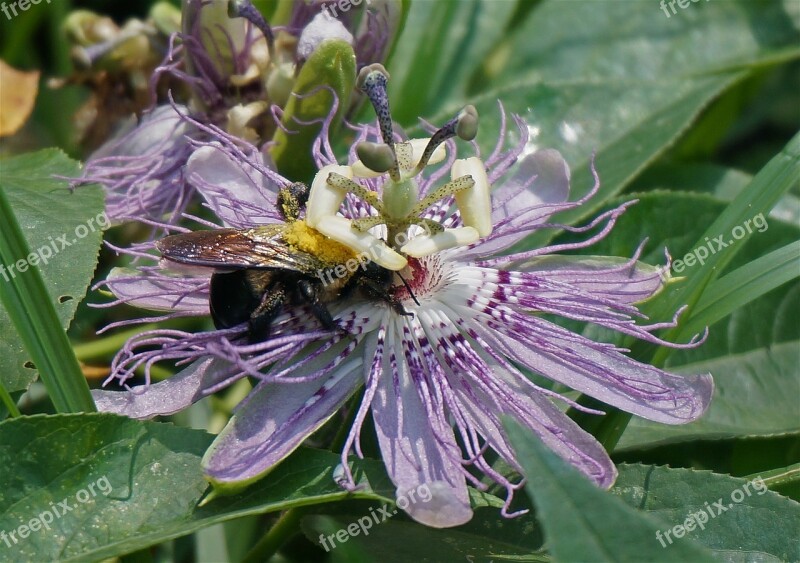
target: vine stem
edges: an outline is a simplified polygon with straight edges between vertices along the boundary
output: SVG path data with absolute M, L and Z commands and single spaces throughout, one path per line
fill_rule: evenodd
M 282 545 L 299 531 L 299 522 L 303 515 L 302 511 L 299 507 L 290 509 L 284 512 L 270 529 L 253 547 L 243 558 L 241 563 L 262 563 L 268 561 L 274 555 L 275 555 Z

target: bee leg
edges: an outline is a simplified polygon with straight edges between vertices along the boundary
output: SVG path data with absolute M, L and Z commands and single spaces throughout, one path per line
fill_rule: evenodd
M 287 299 L 287 293 L 281 285 L 276 284 L 268 291 L 263 294 L 261 301 L 257 308 L 251 314 L 248 322 L 249 332 L 249 339 L 251 343 L 263 342 L 269 338 L 272 323 L 280 312 Z
M 301 208 L 305 207 L 310 191 L 307 185 L 300 182 L 296 182 L 280 189 L 277 198 L 277 206 L 284 219 L 288 222 L 294 221 L 299 218 Z
M 319 284 L 313 281 L 302 279 L 298 281 L 298 291 L 304 302 L 308 304 L 311 310 L 314 315 L 327 330 L 336 330 L 340 329 L 339 325 L 333 319 L 326 305 L 321 302 L 319 295 Z

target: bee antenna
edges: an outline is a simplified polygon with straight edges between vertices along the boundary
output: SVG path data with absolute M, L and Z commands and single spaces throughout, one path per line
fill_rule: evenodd
M 420 306 L 420 303 L 414 294 L 410 286 L 406 280 L 401 274 L 397 273 L 398 276 L 401 280 L 417 306 Z

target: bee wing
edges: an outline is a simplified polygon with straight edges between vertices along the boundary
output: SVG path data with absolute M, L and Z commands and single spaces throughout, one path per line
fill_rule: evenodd
M 186 233 L 168 236 L 158 241 L 155 245 L 165 259 L 186 265 L 203 266 L 221 269 L 240 269 L 249 268 L 272 269 L 287 269 L 305 272 L 312 271 L 319 267 L 319 261 L 313 255 L 293 249 L 283 239 L 284 224 L 276 224 L 247 229 L 218 229 Z

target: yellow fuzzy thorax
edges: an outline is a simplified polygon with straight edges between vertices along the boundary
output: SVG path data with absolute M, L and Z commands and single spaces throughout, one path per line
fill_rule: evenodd
M 327 237 L 308 225 L 304 220 L 297 220 L 287 224 L 286 228 L 283 234 L 286 242 L 295 249 L 311 254 L 331 266 L 345 263 L 349 260 L 357 257 L 353 249 Z

